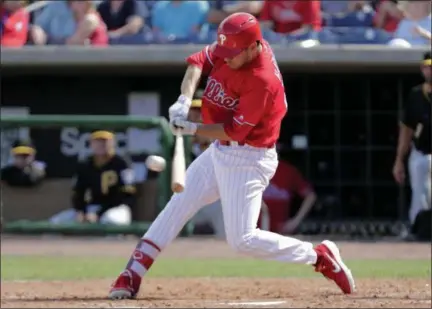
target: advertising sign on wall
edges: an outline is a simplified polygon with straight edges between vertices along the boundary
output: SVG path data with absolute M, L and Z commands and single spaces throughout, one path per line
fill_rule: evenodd
M 19 139 L 24 140 L 29 139 L 29 129 L 24 127 L 20 128 L 1 129 L 0 135 L 1 134 L 0 138 L 1 144 L 1 167 L 3 167 L 10 162 L 11 156 L 10 158 L 12 144 Z M 0 110 L 1 116 L 25 116 L 29 114 L 29 107 L 15 107 L 11 106 L 9 107 L 1 107 Z

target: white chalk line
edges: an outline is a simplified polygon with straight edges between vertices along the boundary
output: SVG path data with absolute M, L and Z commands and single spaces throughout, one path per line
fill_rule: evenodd
M 221 305 L 226 305 L 235 307 L 236 306 L 247 306 L 266 307 L 280 305 L 288 303 L 286 302 L 288 301 L 274 300 L 270 300 L 268 301 L 244 301 L 232 302 L 234 301 L 219 302 L 216 304 Z M 42 280 L 0 280 L 3 282 L 27 283 L 32 282 L 45 282 Z M 121 309 L 132 308 L 130 309 L 141 308 L 148 308 L 150 307 L 140 306 L 112 306 L 111 308 Z M 65 283 L 65 281 L 63 280 L 57 280 L 53 281 L 49 281 L 52 282 Z M 19 299 L 19 297 L 17 297 L 11 296 L 13 297 L 8 297 L 9 300 L 15 299 Z M 209 301 L 215 303 L 217 302 L 215 301 Z
M 274 300 L 276 301 L 251 301 L 227 302 L 219 303 L 219 305 L 239 306 L 254 306 L 261 307 L 274 306 L 284 304 L 288 302 L 286 301 L 277 300 L 279 301 Z

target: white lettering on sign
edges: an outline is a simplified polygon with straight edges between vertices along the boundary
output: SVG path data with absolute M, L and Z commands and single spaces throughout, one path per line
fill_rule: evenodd
M 74 127 L 62 128 L 60 137 L 61 141 L 60 150 L 62 154 L 68 157 L 73 157 L 77 156 L 79 160 L 83 159 L 89 156 L 92 152 L 90 146 L 90 139 L 91 133 L 86 132 L 82 133 L 78 128 Z M 117 154 L 124 156 L 128 151 L 128 139 L 126 134 L 122 132 L 115 132 L 115 146 Z
M 30 132 L 28 128 L 24 127 L 17 128 L 12 128 L 2 129 L 0 132 L 0 147 L 1 151 L 0 165 L 2 168 L 12 161 L 11 153 L 10 153 L 13 143 L 18 140 L 26 140 L 30 138 Z M 28 107 L 1 107 L 0 112 L 1 116 L 26 116 L 30 113 Z

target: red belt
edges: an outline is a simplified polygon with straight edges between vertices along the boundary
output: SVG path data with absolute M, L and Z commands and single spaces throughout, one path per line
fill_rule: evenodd
M 249 144 L 243 142 L 225 141 L 219 140 L 219 144 L 225 146 L 243 146 L 248 145 L 252 147 L 261 148 L 265 148 L 270 149 L 275 147 L 275 144 L 274 144 L 270 146 L 262 146 L 264 145 L 257 146 Z

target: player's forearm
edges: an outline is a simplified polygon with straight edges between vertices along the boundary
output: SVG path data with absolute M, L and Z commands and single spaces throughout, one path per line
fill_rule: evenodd
M 194 65 L 189 65 L 185 73 L 181 86 L 181 94 L 185 96 L 190 99 L 192 99 L 201 77 L 202 72 L 200 68 Z
M 312 207 L 315 203 L 317 198 L 316 194 L 314 192 L 310 192 L 303 201 L 303 202 L 296 216 L 297 220 L 300 222 L 305 218 L 310 211 Z
M 232 140 L 226 133 L 223 124 L 199 124 L 197 128 L 197 130 L 195 134 L 199 136 L 208 138 L 213 139 L 217 139 L 226 141 L 230 141 Z
M 399 133 L 397 150 L 396 159 L 398 161 L 403 161 L 409 150 L 411 146 L 411 142 L 413 135 L 413 130 L 405 125 L 401 123 L 400 126 Z

